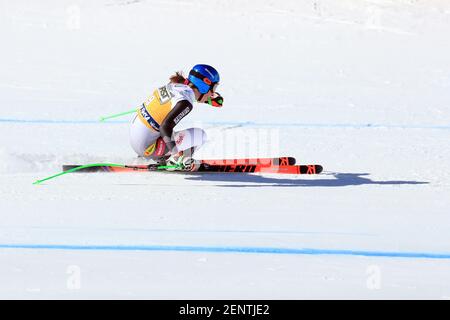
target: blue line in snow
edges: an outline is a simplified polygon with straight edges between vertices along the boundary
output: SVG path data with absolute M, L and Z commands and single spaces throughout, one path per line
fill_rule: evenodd
M 450 130 L 450 125 L 425 125 L 377 124 L 368 123 L 366 124 L 338 123 L 276 123 L 230 121 L 204 121 L 203 123 L 208 125 L 219 126 L 255 127 L 290 127 L 313 128 L 355 128 L 357 129 L 372 128 L 403 129 L 433 129 Z M 24 119 L 0 118 L 0 123 L 31 124 L 96 124 L 100 125 L 115 124 L 126 124 L 131 122 L 127 120 L 110 120 L 103 122 L 96 120 L 59 120 L 37 119 Z
M 0 118 L 0 123 L 5 123 L 28 124 L 109 124 L 128 123 L 131 121 L 121 121 L 113 120 L 105 122 L 101 122 L 98 120 L 59 120 L 37 119 L 16 119 Z
M 165 251 L 188 252 L 217 253 L 242 253 L 265 254 L 309 255 L 329 255 L 352 256 L 377 257 L 394 258 L 414 258 L 437 259 L 450 259 L 450 254 L 444 253 L 408 252 L 392 252 L 374 251 L 352 250 L 318 249 L 302 248 L 304 249 L 284 248 L 258 247 L 226 247 L 186 246 L 143 245 L 69 245 L 47 244 L 0 244 L 0 249 L 39 249 L 62 250 L 76 250 L 99 251 Z
M 365 124 L 339 123 L 274 123 L 252 122 L 243 122 L 211 121 L 204 122 L 211 125 L 224 126 L 230 126 L 253 127 L 290 127 L 313 128 L 353 128 L 357 129 L 372 128 L 404 129 L 441 129 L 450 130 L 450 125 L 416 125 L 384 124 L 375 124 L 369 123 Z

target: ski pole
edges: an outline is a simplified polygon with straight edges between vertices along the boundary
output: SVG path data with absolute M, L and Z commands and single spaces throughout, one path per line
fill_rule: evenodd
M 137 109 L 134 109 L 124 112 L 107 116 L 102 117 L 98 120 L 101 122 L 105 122 L 104 121 L 109 119 L 118 117 L 129 114 L 133 113 L 137 111 Z
M 69 170 L 61 172 L 45 178 L 44 179 L 36 180 L 32 185 L 36 185 L 40 184 L 45 181 L 56 178 L 60 176 L 80 170 L 87 168 L 94 167 L 100 167 L 104 166 L 115 167 L 120 167 L 124 168 L 128 166 L 120 164 L 102 163 L 96 163 L 94 164 L 90 164 L 79 166 Z M 180 167 L 178 166 L 159 166 L 155 169 L 161 170 L 168 169 L 176 169 Z

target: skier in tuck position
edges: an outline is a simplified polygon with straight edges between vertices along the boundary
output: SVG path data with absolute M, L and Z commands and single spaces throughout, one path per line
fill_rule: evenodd
M 220 78 L 216 69 L 208 65 L 198 64 L 193 67 L 186 79 L 180 72 L 170 77 L 170 82 L 166 85 L 154 90 L 153 94 L 139 108 L 130 128 L 130 141 L 132 147 L 138 155 L 157 163 L 175 167 L 186 170 L 191 170 L 196 162 L 192 158 L 193 153 L 206 142 L 206 132 L 200 128 L 191 128 L 179 131 L 174 131 L 174 127 L 193 109 L 194 102 L 207 103 L 215 107 L 222 107 L 223 99 L 216 91 Z

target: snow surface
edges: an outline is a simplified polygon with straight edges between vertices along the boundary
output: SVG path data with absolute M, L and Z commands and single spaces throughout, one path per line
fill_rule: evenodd
M 0 1 L 0 203 L 0 298 L 229 299 L 332 299 L 450 298 L 450 3 L 445 0 L 338 0 L 334 1 L 208 0 L 182 1 L 80 0 Z M 70 174 L 37 186 L 31 182 L 60 171 L 61 165 L 97 162 L 138 163 L 128 142 L 128 116 L 108 123 L 97 123 L 98 117 L 132 109 L 176 70 L 187 71 L 196 62 L 215 65 L 223 77 L 219 92 L 225 96 L 225 106 L 220 110 L 199 104 L 179 127 L 199 126 L 206 129 L 210 141 L 199 152 L 197 158 L 292 155 L 302 163 L 321 163 L 326 171 L 320 176 L 138 174 Z

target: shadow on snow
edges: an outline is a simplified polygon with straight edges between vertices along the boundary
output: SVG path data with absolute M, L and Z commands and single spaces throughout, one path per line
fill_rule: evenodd
M 399 180 L 379 181 L 373 180 L 367 177 L 370 173 L 332 173 L 322 174 L 319 179 L 282 179 L 250 174 L 230 174 L 226 173 L 202 174 L 189 173 L 185 180 L 198 181 L 233 182 L 251 183 L 253 184 L 222 184 L 217 186 L 226 187 L 271 187 L 275 186 L 288 187 L 339 187 L 365 185 L 412 185 L 427 184 L 430 182 L 414 181 L 405 181 Z M 323 175 L 330 176 L 332 178 L 323 179 Z

